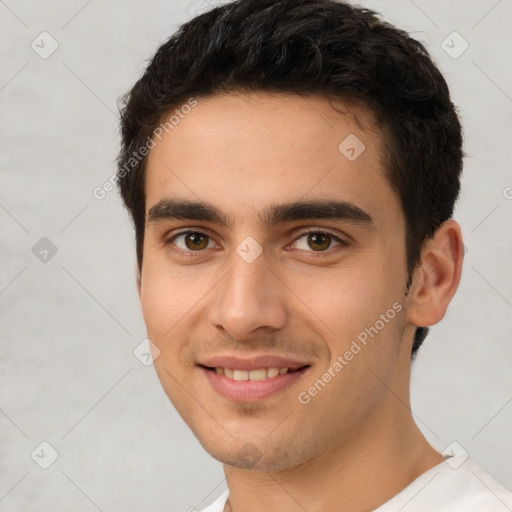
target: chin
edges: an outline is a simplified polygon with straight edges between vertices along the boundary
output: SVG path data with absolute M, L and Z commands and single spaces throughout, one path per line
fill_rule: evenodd
M 247 438 L 243 439 L 229 439 L 224 438 L 223 440 L 206 442 L 200 439 L 199 440 L 204 449 L 215 459 L 224 464 L 237 468 L 257 471 L 278 472 L 292 469 L 306 462 L 307 462 L 307 455 L 299 450 L 297 444 L 289 452 L 281 446 L 273 445 L 271 441 L 263 439 L 259 439 L 251 440 Z

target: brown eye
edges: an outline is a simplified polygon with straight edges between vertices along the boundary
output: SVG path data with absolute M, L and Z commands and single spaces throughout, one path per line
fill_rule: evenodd
M 330 254 L 335 251 L 343 248 L 349 245 L 346 241 L 335 235 L 328 232 L 317 230 L 312 231 L 306 231 L 293 242 L 294 248 L 304 252 L 315 253 L 313 252 Z
M 206 248 L 208 245 L 208 236 L 198 232 L 192 232 L 185 234 L 184 241 L 185 241 L 185 245 L 188 249 L 193 250 L 200 250 Z
M 205 249 L 210 249 L 216 246 L 211 237 L 204 233 L 193 231 L 184 231 L 174 236 L 165 242 L 172 250 L 176 249 L 177 251 L 182 253 L 201 252 Z
M 317 233 L 313 233 L 308 235 L 308 243 L 311 248 L 316 251 L 321 251 L 325 250 L 329 248 L 331 243 L 331 237 L 327 234 Z

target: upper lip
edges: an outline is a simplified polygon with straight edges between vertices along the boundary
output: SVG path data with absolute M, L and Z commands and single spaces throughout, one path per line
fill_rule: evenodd
M 239 356 L 229 355 L 219 355 L 208 358 L 198 363 L 203 366 L 213 368 L 224 368 L 245 370 L 249 371 L 264 368 L 288 368 L 294 370 L 309 365 L 309 363 L 296 360 L 289 357 L 262 354 L 243 358 Z

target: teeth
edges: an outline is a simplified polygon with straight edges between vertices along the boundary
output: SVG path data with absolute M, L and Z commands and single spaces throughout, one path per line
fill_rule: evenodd
M 235 381 L 248 380 L 249 376 L 249 371 L 245 370 L 234 370 L 234 379 Z
M 245 381 L 249 380 L 254 381 L 264 380 L 288 373 L 289 369 L 287 368 L 279 368 L 275 367 L 258 369 L 249 371 L 245 370 L 233 369 L 217 367 L 214 371 L 219 375 L 223 375 L 230 379 L 237 381 Z
M 267 379 L 267 371 L 264 369 L 259 369 L 255 370 L 251 370 L 248 376 L 250 381 L 265 380 Z
M 269 378 L 273 378 L 279 375 L 279 368 L 272 367 L 267 369 L 267 377 Z

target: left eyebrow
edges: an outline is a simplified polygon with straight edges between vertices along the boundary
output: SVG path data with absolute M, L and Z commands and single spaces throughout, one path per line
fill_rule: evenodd
M 364 226 L 371 230 L 375 228 L 374 222 L 371 216 L 357 205 L 346 201 L 326 200 L 315 200 L 311 201 L 301 201 L 279 204 L 273 204 L 263 210 L 259 215 L 261 223 L 268 228 L 287 222 L 301 220 L 326 219 L 344 221 Z M 182 199 L 163 199 L 151 207 L 148 213 L 148 224 L 163 220 L 182 219 L 211 222 L 220 224 L 229 229 L 233 229 L 233 224 L 229 218 L 213 204 L 201 201 L 193 201 Z

